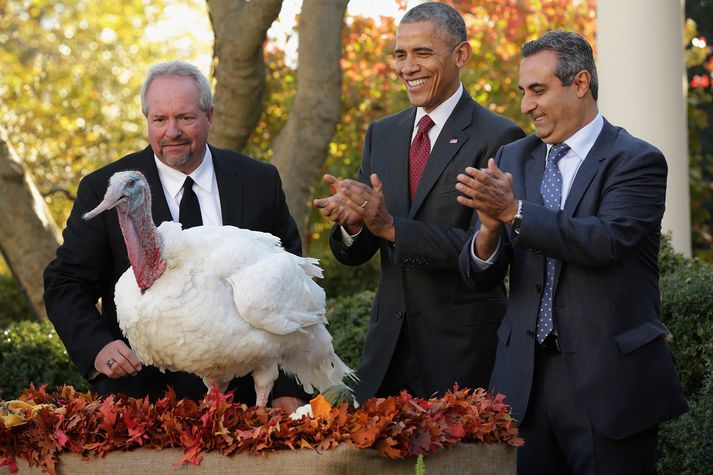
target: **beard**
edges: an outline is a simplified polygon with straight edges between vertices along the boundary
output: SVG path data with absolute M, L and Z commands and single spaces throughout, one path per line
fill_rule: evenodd
M 173 168 L 180 169 L 185 167 L 195 160 L 192 156 L 192 152 L 189 142 L 182 142 L 179 144 L 187 146 L 187 150 L 185 152 L 182 147 L 177 150 L 170 149 L 169 153 L 164 153 L 164 145 L 177 145 L 174 143 L 170 144 L 168 143 L 160 145 L 160 156 L 167 165 Z

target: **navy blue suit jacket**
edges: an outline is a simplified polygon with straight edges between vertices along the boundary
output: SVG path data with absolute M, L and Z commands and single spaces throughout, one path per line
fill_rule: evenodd
M 143 173 L 149 184 L 152 196 L 152 214 L 155 225 L 172 220 L 155 163 L 153 151 L 150 146 L 142 151 L 128 155 L 92 173 L 81 180 L 74 205 L 63 234 L 64 242 L 58 249 L 56 259 L 45 269 L 45 303 L 49 317 L 82 375 L 88 377 L 93 369 L 95 356 L 107 343 L 123 337 L 117 322 L 114 300 L 114 285 L 130 264 L 116 212 L 106 212 L 87 222 L 80 217 L 98 205 L 106 191 L 110 177 L 120 170 L 137 170 Z M 285 249 L 295 254 L 301 254 L 301 244 L 297 227 L 288 210 L 277 169 L 273 166 L 232 151 L 210 146 L 219 193 L 223 224 L 270 233 L 280 238 Z M 163 395 L 167 385 L 172 385 L 179 398 L 188 397 L 199 401 L 207 390 L 199 377 L 185 373 L 161 373 L 156 367 L 147 366 L 137 376 L 111 379 L 101 375 L 90 381 L 93 390 L 101 394 L 123 393 L 135 397 L 150 396 L 153 400 Z M 308 397 L 291 379 L 281 376 L 273 389 L 273 396 Z M 236 390 L 236 399 L 253 405 L 255 399 L 252 378 L 247 376 L 230 386 Z M 101 314 L 95 307 L 101 297 Z
M 485 271 L 477 271 L 470 258 L 471 238 L 460 256 L 461 271 L 469 284 L 480 290 L 494 289 L 510 269 L 510 288 L 508 310 L 498 331 L 498 348 L 491 383 L 494 390 L 505 394 L 516 418 L 521 420 L 526 416 L 533 376 L 536 319 L 544 282 L 545 256 L 557 258 L 554 303 L 554 317 L 561 347 L 578 399 L 596 428 L 606 436 L 617 439 L 629 436 L 686 412 L 687 408 L 669 350 L 664 340 L 668 332 L 660 320 L 658 257 L 661 221 L 664 210 L 667 166 L 661 151 L 605 121 L 603 130 L 579 169 L 562 211 L 545 208 L 539 189 L 544 170 L 546 146 L 534 135 L 505 146 L 499 152 L 496 160 L 500 169 L 512 174 L 515 197 L 523 200 L 523 216 L 519 236 L 510 243 L 507 231 L 503 233 L 500 251 L 494 264 Z

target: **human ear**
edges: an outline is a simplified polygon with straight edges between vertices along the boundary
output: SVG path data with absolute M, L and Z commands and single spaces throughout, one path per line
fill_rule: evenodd
M 457 45 L 455 49 L 456 57 L 456 64 L 458 68 L 462 68 L 467 62 L 471 56 L 472 50 L 470 43 L 468 41 L 464 41 Z
M 591 76 L 589 72 L 585 70 L 581 70 L 576 74 L 574 78 L 573 83 L 575 87 L 575 92 L 578 98 L 583 98 L 587 93 L 590 89 L 591 81 Z

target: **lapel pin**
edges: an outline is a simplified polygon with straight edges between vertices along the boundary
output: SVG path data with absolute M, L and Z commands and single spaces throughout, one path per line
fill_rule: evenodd
M 458 143 L 458 139 L 456 138 L 451 138 L 450 140 L 450 144 L 456 144 Z

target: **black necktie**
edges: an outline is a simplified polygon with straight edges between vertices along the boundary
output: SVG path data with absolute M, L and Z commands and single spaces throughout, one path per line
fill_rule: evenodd
M 183 185 L 183 195 L 180 203 L 179 212 L 179 222 L 183 225 L 183 229 L 187 229 L 196 226 L 202 225 L 202 220 L 199 202 L 197 197 L 192 187 L 194 180 L 188 175 Z

